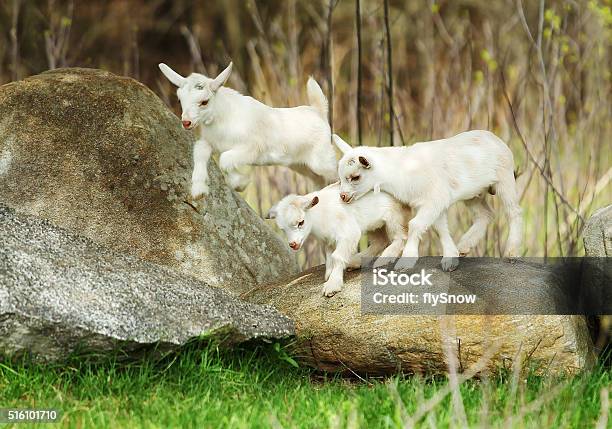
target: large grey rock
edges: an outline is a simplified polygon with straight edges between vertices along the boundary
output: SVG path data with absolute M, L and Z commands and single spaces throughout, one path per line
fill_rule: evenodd
M 558 275 L 555 268 L 534 263 L 497 261 L 472 259 L 461 263 L 457 271 L 452 273 L 453 284 L 468 285 L 480 284 L 492 300 L 503 304 L 494 315 L 478 314 L 485 308 L 476 308 L 475 314 L 466 315 L 388 314 L 362 314 L 362 281 L 358 272 L 347 273 L 342 291 L 331 298 L 324 298 L 321 293 L 324 271 L 321 266 L 278 283 L 259 286 L 242 297 L 253 303 L 272 305 L 296 322 L 296 354 L 305 363 L 325 370 L 374 374 L 392 374 L 397 372 L 438 374 L 447 372 L 447 355 L 444 347 L 445 341 L 449 341 L 458 358 L 460 368 L 465 370 L 475 364 L 491 350 L 496 350 L 486 366 L 491 372 L 510 367 L 519 358 L 525 366 L 556 373 L 567 372 L 572 373 L 591 366 L 596 359 L 584 316 L 554 315 L 567 297 L 563 297 L 564 283 L 580 277 L 579 271 L 571 276 Z M 448 274 L 438 271 L 431 278 L 434 285 L 441 284 L 447 280 Z M 524 315 L 522 308 L 534 306 L 549 315 Z
M 153 344 L 164 349 L 175 347 L 202 335 L 234 342 L 260 337 L 277 338 L 291 335 L 294 331 L 293 323 L 272 308 L 243 302 L 227 292 L 170 269 L 126 255 L 116 253 L 87 239 L 51 225 L 46 221 L 18 214 L 0 204 L 0 350 L 0 355 L 13 357 L 28 353 L 41 360 L 52 361 L 65 358 L 72 352 L 105 352 L 120 348 L 128 352 Z
M 587 221 L 584 230 L 583 235 L 586 257 L 612 257 L 612 204 L 596 211 Z
M 593 290 L 595 299 L 612 299 L 612 285 L 609 281 L 612 277 L 612 263 L 609 258 L 612 258 L 612 205 L 594 211 L 592 216 L 587 220 L 583 233 L 585 252 L 587 257 L 583 279 L 584 285 L 591 288 L 605 286 L 608 290 Z M 596 328 L 593 333 L 596 350 L 603 351 L 610 344 L 612 337 L 612 315 L 600 315 L 593 323 Z
M 133 79 L 120 77 L 104 71 L 87 69 L 59 69 L 0 86 L 0 200 L 24 212 L 42 217 L 120 252 L 131 252 L 147 260 L 173 267 L 213 285 L 223 286 L 234 292 L 242 292 L 260 283 L 294 273 L 297 265 L 285 245 L 264 223 L 239 195 L 229 189 L 214 161 L 210 165 L 210 196 L 192 206 L 188 196 L 192 166 L 192 133 L 182 130 L 179 120 L 152 91 Z

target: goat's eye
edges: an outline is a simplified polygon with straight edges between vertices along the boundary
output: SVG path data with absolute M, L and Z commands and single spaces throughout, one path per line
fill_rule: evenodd
M 300 220 L 302 221 L 299 221 L 297 225 L 299 227 L 297 228 L 302 228 L 304 224 L 304 220 Z
M 204 100 L 200 102 L 200 106 L 206 106 L 208 104 L 208 100 Z
M 360 175 L 357 175 L 352 177 L 352 181 L 356 182 L 357 181 L 360 179 Z

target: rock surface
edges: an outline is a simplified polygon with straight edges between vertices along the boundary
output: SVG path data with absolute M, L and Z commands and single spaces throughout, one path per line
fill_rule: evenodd
M 182 130 L 179 120 L 153 92 L 135 80 L 92 69 L 59 69 L 0 86 L 0 201 L 23 212 L 48 219 L 54 224 L 69 229 L 120 252 L 131 252 L 144 259 L 178 269 L 214 285 L 223 286 L 234 292 L 242 292 L 257 284 L 295 273 L 296 265 L 286 246 L 241 198 L 226 185 L 214 161 L 209 165 L 211 195 L 192 207 L 188 197 L 192 165 L 192 133 Z
M 586 256 L 591 257 L 612 257 L 612 204 L 596 211 L 587 221 L 584 229 L 583 236 Z
M 543 315 L 395 315 L 361 314 L 361 280 L 358 272 L 347 273 L 343 290 L 331 298 L 324 298 L 321 294 L 324 270 L 321 266 L 281 283 L 259 286 L 242 296 L 250 302 L 272 305 L 295 321 L 298 340 L 296 354 L 306 363 L 324 370 L 373 374 L 391 374 L 400 371 L 410 373 L 446 373 L 447 361 L 443 346 L 444 340 L 451 342 L 451 348 L 457 352 L 460 369 L 469 368 L 491 349 L 496 351 L 487 366 L 492 372 L 501 367 L 509 368 L 518 356 L 530 365 L 556 372 L 574 372 L 592 365 L 595 359 L 585 318 L 581 316 Z M 475 260 L 469 264 L 462 262 L 457 272 L 466 279 L 489 282 L 501 291 L 505 285 L 513 285 L 510 292 L 502 292 L 500 301 L 509 303 L 511 299 L 540 301 L 550 299 L 562 278 L 551 274 L 550 269 L 520 262 L 512 264 L 501 261 L 495 267 Z M 435 284 L 437 273 L 433 278 Z
M 153 344 L 164 349 L 175 347 L 202 335 L 219 338 L 229 342 L 238 342 L 257 337 L 279 338 L 294 334 L 293 323 L 272 308 L 242 302 L 229 293 L 167 268 L 130 256 L 116 253 L 87 239 L 51 225 L 46 221 L 18 214 L 12 210 L 0 205 L 0 316 L 0 355 L 15 356 L 27 353 L 40 360 L 49 361 L 62 360 L 74 351 L 103 352 L 119 349 L 129 351 Z
M 612 204 L 596 211 L 587 221 L 583 233 L 586 258 L 612 258 Z M 603 299 L 612 299 L 612 285 L 608 281 L 612 276 L 612 264 L 609 259 L 605 261 L 591 260 L 587 259 L 583 280 L 585 284 L 601 285 L 607 284 L 609 290 L 603 291 L 594 291 Z M 593 339 L 597 350 L 600 352 L 605 350 L 612 340 L 612 315 L 603 315 L 595 319 L 593 324 L 596 328 L 593 333 Z

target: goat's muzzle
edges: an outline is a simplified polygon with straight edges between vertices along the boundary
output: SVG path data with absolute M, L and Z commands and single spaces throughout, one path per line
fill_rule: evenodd
M 289 247 L 294 250 L 299 250 L 300 246 L 300 244 L 294 241 L 293 241 L 289 243 Z
M 189 129 L 191 126 L 192 122 L 187 120 L 184 120 L 183 119 L 182 124 L 185 129 Z

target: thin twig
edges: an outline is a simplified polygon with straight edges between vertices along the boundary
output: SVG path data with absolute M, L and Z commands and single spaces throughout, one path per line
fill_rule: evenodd
M 11 54 L 13 70 L 12 71 L 12 79 L 15 81 L 20 79 L 20 60 L 19 51 L 18 26 L 19 17 L 22 0 L 13 0 L 12 6 L 11 27 L 9 32 L 11 43 Z
M 386 41 L 387 59 L 387 80 L 388 84 L 387 89 L 389 116 L 389 146 L 394 146 L 394 121 L 395 117 L 393 103 L 394 102 L 393 95 L 393 78 L 392 55 L 392 43 L 389 22 L 389 0 L 384 0 L 384 20 Z
M 511 113 L 514 128 L 524 148 L 529 159 L 537 168 L 554 193 L 556 193 L 562 203 L 578 217 L 583 222 L 585 221 L 582 215 L 572 206 L 561 192 L 557 188 L 549 177 L 545 172 L 543 167 L 539 164 L 530 150 L 520 130 L 512 103 L 508 95 L 506 85 L 504 73 L 502 69 L 501 73 L 502 91 Z
M 608 423 L 610 407 L 609 392 L 608 388 L 603 387 L 600 392 L 601 411 L 596 426 L 597 429 L 604 429 L 608 427 Z
M 339 0 L 329 0 L 328 2 L 326 36 L 326 49 L 327 57 L 326 55 L 327 67 L 327 75 L 329 106 L 328 112 L 329 118 L 329 124 L 333 133 L 334 111 L 334 97 L 333 74 L 333 39 L 332 37 L 333 11 Z
M 410 416 L 403 418 L 404 428 L 413 428 L 426 415 L 445 399 L 452 391 L 453 387 L 449 385 L 446 385 L 435 393 L 432 397 L 425 401 L 420 403 L 415 412 Z M 501 346 L 501 342 L 499 341 L 490 347 L 489 347 L 476 363 L 469 368 L 463 373 L 457 376 L 456 384 L 454 387 L 458 389 L 464 382 L 472 378 L 484 369 L 485 369 L 490 360 L 497 352 Z
M 467 419 L 458 381 L 459 356 L 452 345 L 452 340 L 456 335 L 454 321 L 451 317 L 443 317 L 440 321 L 443 348 L 447 363 L 449 383 L 452 390 L 451 395 L 454 413 L 454 418 L 457 419 L 457 426 L 462 427 L 467 427 Z
M 180 28 L 181 33 L 185 39 L 189 48 L 191 59 L 194 65 L 197 72 L 207 74 L 202 58 L 201 48 L 197 38 L 193 33 L 186 25 L 182 25 Z
M 361 22 L 360 0 L 355 0 L 355 14 L 356 26 L 357 48 L 357 107 L 356 114 L 358 137 L 358 146 L 362 145 L 362 89 L 362 45 Z

